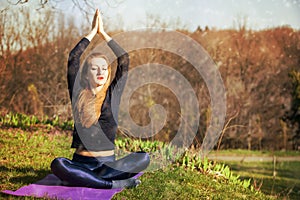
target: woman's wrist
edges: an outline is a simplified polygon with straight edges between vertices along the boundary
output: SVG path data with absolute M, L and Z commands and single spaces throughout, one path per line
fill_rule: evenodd
M 97 29 L 93 28 L 85 37 L 86 38 L 90 41 L 92 40 L 97 33 Z
M 105 32 L 103 31 L 99 33 L 101 34 L 101 35 L 106 42 L 108 42 L 113 39 Z

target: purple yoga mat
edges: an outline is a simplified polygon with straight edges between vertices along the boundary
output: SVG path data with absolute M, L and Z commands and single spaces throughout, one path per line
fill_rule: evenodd
M 8 190 L 0 191 L 3 193 L 18 196 L 23 196 L 44 197 L 57 199 L 70 200 L 93 200 L 97 199 L 106 200 L 111 199 L 114 195 L 123 189 L 98 189 L 82 187 L 69 187 L 60 185 L 60 181 L 54 174 L 49 174 L 43 179 L 33 184 L 27 185 L 29 186 L 24 186 L 15 191 Z M 135 176 L 136 178 L 142 175 L 142 173 Z

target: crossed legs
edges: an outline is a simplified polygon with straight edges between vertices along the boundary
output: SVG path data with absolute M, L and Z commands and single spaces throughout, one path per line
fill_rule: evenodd
M 144 152 L 137 152 L 115 161 L 114 156 L 97 158 L 91 157 L 87 157 L 74 154 L 72 161 L 66 158 L 57 158 L 52 161 L 51 165 L 51 169 L 54 174 L 63 181 L 63 184 L 71 186 L 98 188 L 106 189 L 128 187 L 133 187 L 139 183 L 138 181 L 132 178 L 134 176 L 144 169 L 146 169 L 150 162 L 150 159 L 148 154 Z

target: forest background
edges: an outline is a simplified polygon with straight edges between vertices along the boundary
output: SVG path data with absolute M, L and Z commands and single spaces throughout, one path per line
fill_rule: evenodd
M 222 138 L 221 149 L 236 148 L 242 148 L 252 150 L 300 150 L 300 31 L 287 25 L 259 30 L 253 30 L 247 27 L 247 21 L 241 18 L 234 29 L 218 29 L 211 27 L 199 27 L 193 31 L 187 30 L 183 27 L 175 29 L 201 44 L 215 62 L 221 74 L 226 89 L 227 107 L 227 113 L 226 122 L 229 122 Z M 83 35 L 90 29 L 90 24 L 82 23 L 79 29 L 77 21 L 54 9 L 40 8 L 38 17 L 31 12 L 31 8 L 23 7 L 19 9 L 2 9 L 0 15 L 0 109 L 2 117 L 9 112 L 26 114 L 41 117 L 46 115 L 52 117 L 59 116 L 61 120 L 68 120 L 72 118 L 72 114 L 67 88 L 66 69 L 69 52 Z M 211 114 L 210 99 L 207 87 L 201 76 L 191 72 L 192 65 L 176 55 L 154 49 L 140 49 L 142 50 L 129 52 L 131 60 L 130 69 L 149 63 L 160 63 L 170 66 L 178 71 L 187 78 L 192 86 L 200 103 L 200 123 L 194 143 L 196 147 L 201 146 Z M 154 138 L 163 141 L 170 141 L 176 133 L 180 123 L 180 106 L 175 96 L 169 89 L 156 84 L 148 84 L 138 89 L 131 97 L 130 112 L 133 119 L 140 125 L 147 125 L 149 121 L 149 108 L 155 104 L 160 104 L 166 109 L 168 118 L 164 127 Z M 161 20 L 155 16 L 149 16 L 149 22 L 146 26 L 164 28 L 168 27 L 170 23 Z M 111 36 L 125 31 L 116 27 L 110 29 Z M 95 47 L 101 40 L 97 38 L 89 48 Z M 171 25 L 178 28 L 178 21 Z

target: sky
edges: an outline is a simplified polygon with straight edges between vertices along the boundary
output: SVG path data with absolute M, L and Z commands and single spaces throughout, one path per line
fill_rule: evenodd
M 185 27 L 190 30 L 194 30 L 199 26 L 203 28 L 204 26 L 213 27 L 219 29 L 236 28 L 238 23 L 240 23 L 245 19 L 247 27 L 253 29 L 263 29 L 276 26 L 289 25 L 296 29 L 300 29 L 300 0 L 110 0 L 104 1 L 94 0 L 94 5 L 103 11 L 104 18 L 108 18 L 126 30 L 142 28 L 149 24 L 146 19 L 150 15 L 164 22 L 172 22 L 168 24 L 175 24 L 175 21 L 179 21 L 179 25 Z M 64 5 L 60 4 L 67 13 L 79 13 L 70 5 L 71 1 L 66 1 Z
M 300 0 L 89 0 L 90 5 L 101 10 L 103 14 L 104 22 L 109 22 L 125 30 L 132 30 L 146 27 L 153 24 L 154 19 L 158 19 L 160 23 L 165 22 L 168 24 L 170 29 L 177 28 L 184 28 L 193 31 L 199 26 L 203 29 L 206 25 L 211 28 L 221 29 L 236 28 L 245 21 L 247 28 L 258 30 L 261 29 L 270 28 L 278 26 L 287 25 L 300 30 Z M 86 19 L 78 8 L 74 6 L 74 2 L 85 2 L 80 0 L 49 0 L 55 7 L 61 9 L 65 14 L 76 18 L 76 21 L 85 21 Z M 2 7 L 7 0 L 0 0 Z M 89 18 L 92 18 L 93 13 L 92 10 Z M 29 0 L 29 4 L 34 0 Z M 9 0 L 13 2 L 18 0 Z

